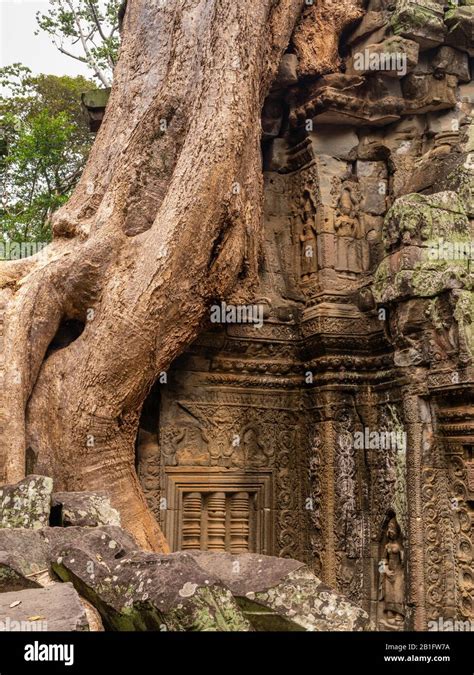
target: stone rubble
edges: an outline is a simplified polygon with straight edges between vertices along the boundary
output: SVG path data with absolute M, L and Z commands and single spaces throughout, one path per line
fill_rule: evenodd
M 53 517 L 59 504 L 62 508 L 61 525 L 49 527 L 50 513 L 46 513 L 44 490 L 30 491 L 29 511 L 37 513 L 41 504 L 44 526 L 40 528 L 36 519 L 21 521 L 30 526 L 17 528 L 18 513 L 9 509 L 0 513 L 4 527 L 0 532 L 0 629 L 17 630 L 21 622 L 45 622 L 46 630 L 184 631 L 363 630 L 368 629 L 368 617 L 364 611 L 325 585 L 304 565 L 298 561 L 254 554 L 229 555 L 200 552 L 179 552 L 166 555 L 149 553 L 139 550 L 133 538 L 116 525 L 101 525 L 99 514 L 110 520 L 110 504 L 103 494 L 98 501 L 89 493 L 53 494 L 49 489 L 49 508 Z M 3 488 L 5 494 L 23 494 L 25 481 Z M 43 486 L 46 480 L 36 476 L 29 484 Z

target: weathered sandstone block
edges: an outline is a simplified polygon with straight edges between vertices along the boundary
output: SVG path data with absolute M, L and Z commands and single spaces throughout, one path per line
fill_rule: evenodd
M 204 552 L 192 552 L 192 556 L 204 570 L 220 579 L 231 591 L 245 615 L 256 630 L 269 631 L 282 630 L 305 631 L 359 631 L 368 629 L 368 616 L 364 611 L 323 583 L 303 564 L 295 560 L 252 554 L 242 554 L 238 555 Z
M 5 593 L 0 593 L 0 631 L 25 631 L 30 630 L 61 631 L 88 631 L 89 627 L 85 610 L 77 593 L 72 584 L 65 584 L 57 583 L 46 588 L 31 589 Z
M 99 610 L 107 629 L 141 631 L 145 630 L 198 631 L 250 631 L 250 625 L 233 598 L 231 592 L 217 579 L 201 568 L 190 555 L 185 553 L 171 556 L 124 550 L 116 540 L 103 533 L 100 542 L 96 539 L 92 547 L 90 541 L 83 547 L 73 544 L 55 549 L 57 557 L 53 564 L 54 570 L 62 580 L 73 582 L 77 590 Z
M 53 484 L 52 478 L 41 476 L 31 475 L 14 485 L 6 485 L 0 488 L 0 528 L 25 528 L 38 529 L 48 525 Z
M 83 492 L 63 492 L 53 494 L 52 499 L 53 518 L 57 519 L 57 522 L 52 523 L 65 527 L 72 526 L 84 526 L 89 527 L 109 525 L 114 526 L 120 526 L 120 517 L 118 512 L 110 505 L 110 500 L 105 493 Z

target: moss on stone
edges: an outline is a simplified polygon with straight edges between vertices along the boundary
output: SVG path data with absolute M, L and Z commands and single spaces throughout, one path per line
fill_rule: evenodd
M 412 2 L 410 3 L 400 3 L 399 9 L 393 14 L 390 20 L 393 32 L 397 35 L 407 33 L 414 29 L 428 29 L 431 25 L 437 28 L 442 27 L 442 20 L 430 9 Z
M 183 630 L 194 632 L 225 631 L 248 631 L 250 626 L 229 591 L 223 588 L 221 589 L 214 586 L 212 589 L 208 587 L 201 587 L 197 588 L 191 599 L 187 599 L 186 605 L 179 606 L 165 618 L 170 618 L 173 624 L 181 626 Z
M 6 485 L 0 488 L 0 528 L 17 528 L 40 529 L 48 525 L 53 484 L 52 479 L 48 477 L 32 475 L 14 485 Z
M 409 243 L 412 239 L 421 242 L 436 238 L 449 238 L 470 236 L 470 228 L 465 206 L 461 196 L 453 191 L 446 191 L 428 195 L 414 193 L 398 198 L 388 212 L 385 218 L 383 230 L 383 239 L 386 250 L 390 249 L 399 242 Z

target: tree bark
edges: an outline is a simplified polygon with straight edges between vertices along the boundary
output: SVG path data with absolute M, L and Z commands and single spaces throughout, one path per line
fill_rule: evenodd
M 260 118 L 262 105 L 303 6 L 303 0 L 259 0 L 251 3 L 224 0 L 129 0 L 123 28 L 123 42 L 109 106 L 83 175 L 71 199 L 53 218 L 54 243 L 33 259 L 0 265 L 0 314 L 3 351 L 0 478 L 11 483 L 24 477 L 26 449 L 35 457 L 35 472 L 51 475 L 58 490 L 106 489 L 121 513 L 123 523 L 146 548 L 167 551 L 167 545 L 143 497 L 134 468 L 134 448 L 141 407 L 156 378 L 197 335 L 213 300 L 247 297 L 256 281 L 261 237 L 262 176 L 260 152 Z M 73 321 L 84 329 L 80 335 L 71 334 L 62 348 L 50 348 L 58 329 Z
M 306 6 L 292 37 L 293 44 L 298 58 L 298 72 L 300 77 L 314 77 L 336 72 L 341 64 L 339 53 L 339 44 L 341 36 L 346 29 L 364 15 L 364 0 L 324 0 L 315 2 Z

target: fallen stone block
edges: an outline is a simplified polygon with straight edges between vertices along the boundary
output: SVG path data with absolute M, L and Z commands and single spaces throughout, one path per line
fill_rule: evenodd
M 29 579 L 34 583 L 46 573 L 54 579 L 51 566 L 53 555 L 52 551 L 59 546 L 68 546 L 76 542 L 90 547 L 91 552 L 100 548 L 101 537 L 104 533 L 115 539 L 122 552 L 134 550 L 138 547 L 133 538 L 121 529 L 113 526 L 105 526 L 103 527 L 90 528 L 70 527 L 66 528 L 52 527 L 47 527 L 40 530 L 18 529 L 0 529 L 0 562 L 20 576 Z
M 14 554 L 7 551 L 0 551 L 0 593 L 42 587 L 34 578 L 34 573 L 30 577 L 24 570 L 26 566 L 22 560 Z
M 369 619 L 366 612 L 320 581 L 308 567 L 299 561 L 256 554 L 234 554 L 193 551 L 189 554 L 207 573 L 221 580 L 231 591 L 245 616 L 256 631 L 361 631 L 369 629 Z M 171 554 L 170 558 L 180 554 Z
M 106 629 L 125 631 L 247 631 L 252 629 L 229 590 L 218 580 L 203 570 L 189 554 L 161 555 L 138 551 L 126 552 L 113 537 L 103 533 L 99 540 L 92 536 L 86 541 L 56 548 L 53 570 L 64 581 L 72 581 L 77 591 L 99 610 Z
M 73 526 L 90 527 L 110 525 L 113 526 L 120 526 L 120 516 L 117 510 L 112 507 L 109 498 L 105 493 L 93 492 L 62 492 L 52 494 L 52 509 L 51 514 L 52 524 L 67 527 Z
M 22 631 L 88 631 L 89 627 L 85 610 L 77 593 L 71 583 L 64 584 L 58 583 L 46 588 L 31 589 L 5 593 L 0 594 L 0 631 L 13 632 Z
M 37 475 L 31 475 L 14 485 L 5 485 L 0 488 L 0 528 L 22 528 L 37 529 L 47 526 L 49 522 L 52 488 L 53 490 L 53 482 L 51 478 Z

